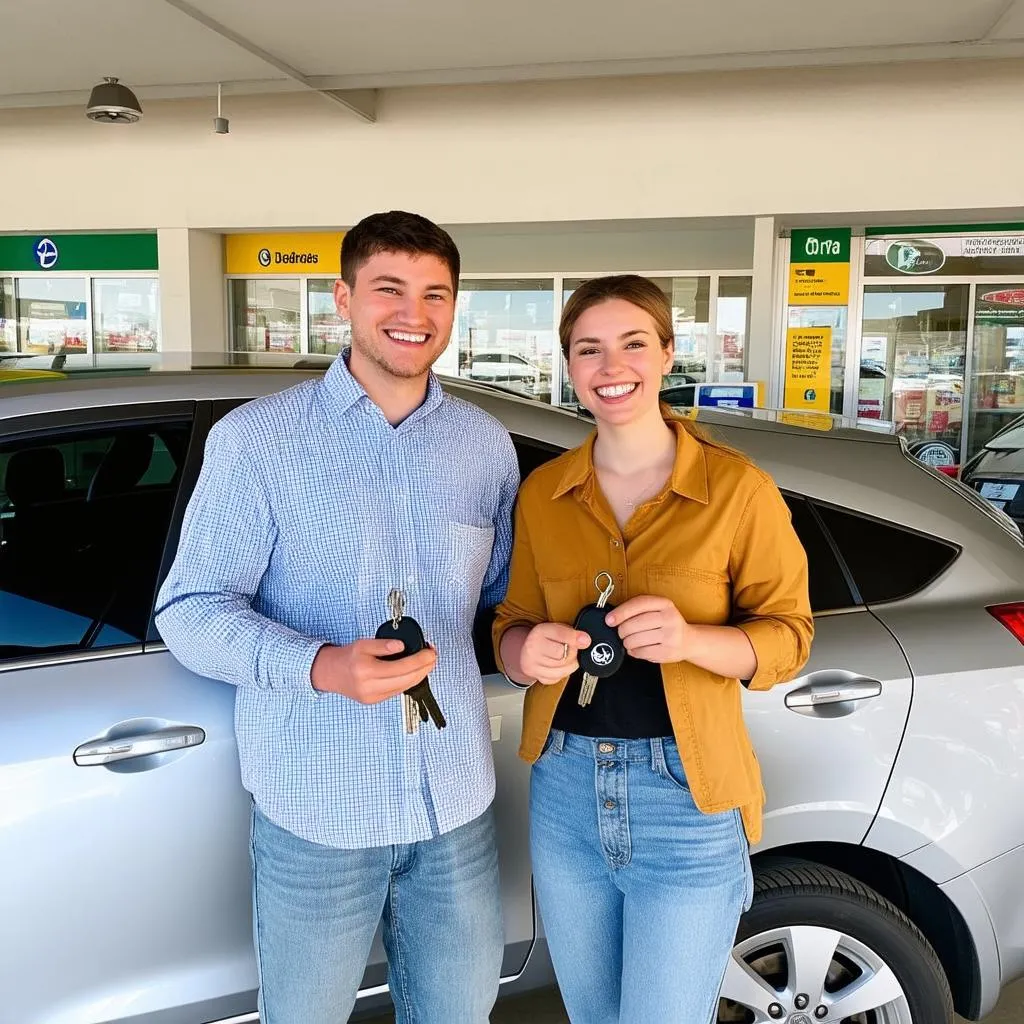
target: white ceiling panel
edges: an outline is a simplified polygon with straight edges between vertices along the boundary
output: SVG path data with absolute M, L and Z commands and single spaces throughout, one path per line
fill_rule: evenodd
M 981 36 L 1006 6 L 1006 0 L 740 0 L 490 0 L 381 0 L 341 3 L 324 0 L 192 0 L 202 10 L 310 75 L 328 76 L 454 68 L 475 68 L 558 62 L 736 54 L 951 42 Z
M 1020 0 L 1016 0 L 1013 4 L 1009 5 L 1004 15 L 999 21 L 992 32 L 991 37 L 996 40 L 1024 39 L 1024 4 Z
M 0 94 L 58 92 L 88 89 L 105 76 L 117 76 L 132 87 L 226 80 L 280 78 L 280 73 L 234 44 L 223 39 L 160 0 L 8 0 L 0 5 Z
M 173 6 L 172 0 L 0 0 L 0 106 L 53 102 L 86 91 L 104 75 L 116 75 L 141 94 L 165 98 L 194 94 L 219 81 L 245 92 L 300 87 L 284 70 L 246 50 L 246 41 L 328 89 L 564 77 L 895 60 L 1024 55 L 1024 0 L 743 0 L 286 0 L 191 0 L 192 7 L 242 39 L 232 41 Z

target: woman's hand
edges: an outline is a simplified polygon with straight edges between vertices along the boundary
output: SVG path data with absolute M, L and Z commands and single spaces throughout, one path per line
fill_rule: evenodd
M 569 676 L 578 668 L 577 651 L 589 646 L 591 641 L 589 636 L 564 623 L 546 622 L 535 625 L 528 633 L 519 654 L 519 668 L 524 675 L 543 684 L 557 683 Z
M 616 627 L 627 651 L 632 657 L 660 664 L 670 664 L 685 661 L 718 675 L 743 680 L 751 680 L 758 669 L 757 657 L 747 634 L 736 626 L 720 626 L 688 623 L 670 599 L 648 595 L 628 599 L 606 615 L 606 624 Z
M 635 658 L 661 664 L 669 664 L 689 659 L 694 628 L 685 620 L 672 601 L 663 597 L 643 595 L 625 601 L 606 616 L 607 624 L 616 628 L 628 654 Z

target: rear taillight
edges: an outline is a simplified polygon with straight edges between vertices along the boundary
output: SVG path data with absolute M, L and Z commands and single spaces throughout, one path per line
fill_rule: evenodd
M 1024 643 L 1024 603 L 1009 603 L 987 607 L 986 610 L 1011 632 L 1018 640 Z

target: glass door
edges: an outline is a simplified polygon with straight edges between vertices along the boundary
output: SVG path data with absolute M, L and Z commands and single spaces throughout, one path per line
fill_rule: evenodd
M 980 284 L 976 286 L 972 367 L 970 371 L 971 402 L 967 439 L 967 459 L 977 453 L 991 437 L 1024 411 L 1024 284 Z
M 858 410 L 859 418 L 891 421 L 909 443 L 911 454 L 934 466 L 954 466 L 960 464 L 965 374 L 969 317 L 969 286 L 965 284 L 902 284 L 866 285 L 864 292 Z

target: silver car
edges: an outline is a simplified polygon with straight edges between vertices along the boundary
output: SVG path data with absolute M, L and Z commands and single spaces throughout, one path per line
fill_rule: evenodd
M 1001 987 L 1024 971 L 1024 548 L 1015 525 L 971 491 L 911 459 L 894 437 L 848 430 L 824 417 L 825 432 L 801 426 L 791 418 L 700 412 L 710 431 L 749 454 L 777 478 L 809 556 L 817 635 L 802 677 L 769 692 L 745 694 L 746 716 L 763 768 L 768 800 L 764 837 L 754 853 L 756 898 L 740 927 L 719 1010 L 719 1022 L 942 1024 L 953 1011 L 977 1020 L 994 1007 Z M 234 688 L 190 675 L 165 649 L 151 619 L 155 591 L 174 554 L 179 526 L 211 423 L 241 402 L 294 384 L 311 373 L 228 370 L 42 381 L 0 386 L 0 1022 L 4 1024 L 177 1024 L 255 1020 L 257 980 L 250 933 L 249 798 L 240 785 L 232 719 Z M 495 675 L 486 637 L 480 637 L 496 762 L 506 940 L 503 992 L 550 982 L 551 972 L 533 902 L 527 838 L 528 767 L 517 759 L 522 695 Z M 591 425 L 578 416 L 463 381 L 445 387 L 501 418 L 515 439 L 524 473 L 585 436 Z M 366 969 L 360 1013 L 386 1003 L 384 953 L 378 940 Z

